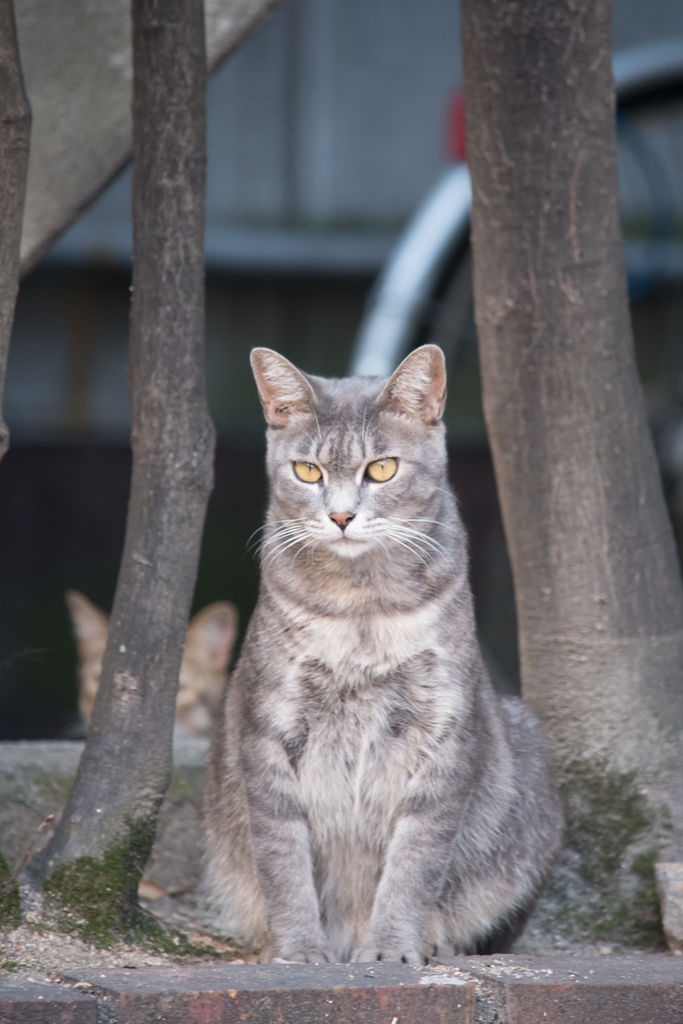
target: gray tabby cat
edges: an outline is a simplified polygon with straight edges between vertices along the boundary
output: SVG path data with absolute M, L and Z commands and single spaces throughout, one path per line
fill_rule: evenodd
M 213 742 L 206 789 L 207 885 L 220 926 L 229 935 L 261 950 L 262 962 L 276 956 L 295 961 L 400 960 L 419 965 L 430 954 L 504 949 L 521 928 L 548 875 L 560 845 L 561 816 L 539 727 L 521 701 L 496 697 L 477 644 L 468 575 L 466 538 L 448 482 L 444 427 L 445 365 L 441 350 L 429 344 L 411 353 L 387 382 L 376 378 L 323 379 L 303 374 L 279 354 L 260 347 L 251 352 L 252 365 L 268 425 L 269 505 L 265 527 L 260 594 Z

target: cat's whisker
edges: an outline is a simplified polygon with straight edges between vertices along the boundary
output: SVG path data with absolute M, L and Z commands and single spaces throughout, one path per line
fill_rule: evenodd
M 412 522 L 424 522 L 433 523 L 440 526 L 445 525 L 436 520 L 426 519 L 410 519 L 393 516 L 388 516 L 387 519 L 393 522 L 398 523 L 411 531 L 419 533 L 423 536 L 433 539 L 430 535 L 414 528 L 406 525 Z
M 295 530 L 307 528 L 310 520 L 304 519 L 288 519 L 282 521 L 286 523 L 273 531 L 271 536 L 259 542 L 265 546 L 280 538 L 285 537 Z
M 406 538 L 404 534 L 403 540 L 408 539 L 419 548 L 424 555 L 431 561 L 438 560 L 439 558 L 446 559 L 450 557 L 446 554 L 444 554 L 426 543 L 422 543 L 414 538 Z
M 429 545 L 428 540 L 423 534 L 409 532 L 399 527 L 391 531 L 389 535 L 396 540 L 401 539 L 404 543 L 409 543 L 423 555 L 431 561 L 438 557 L 449 557 L 447 552 L 445 553 L 440 551 L 432 545 Z
M 290 538 L 300 536 L 304 536 L 306 533 L 302 527 L 296 527 L 294 528 L 282 529 L 262 543 L 261 547 L 261 551 L 265 551 L 269 547 L 275 544 L 286 541 Z
M 300 535 L 291 531 L 287 531 L 283 533 L 279 533 L 265 541 L 258 547 L 259 554 L 264 554 L 268 548 L 275 544 L 278 544 L 287 540 L 291 537 Z
M 450 490 L 446 488 L 435 486 L 434 489 L 448 496 L 451 500 L 455 500 L 457 506 L 459 504 L 459 500 L 457 496 Z
M 284 538 L 282 543 L 267 554 L 264 560 L 263 565 L 267 564 L 274 558 L 296 544 L 308 538 L 311 534 L 307 531 L 301 529 L 297 531 L 292 531 Z
M 260 543 L 262 543 L 262 538 L 258 538 L 257 535 L 265 529 L 265 525 L 252 532 L 245 545 L 245 550 L 249 552 L 250 551 L 259 546 Z M 252 539 L 257 538 L 256 541 Z
M 298 525 L 294 525 L 289 527 L 281 527 L 269 537 L 263 540 L 261 544 L 265 547 L 276 541 L 301 530 L 302 526 Z
M 460 533 L 457 528 L 449 524 L 444 523 L 439 520 L 424 518 L 420 518 L 416 517 L 412 518 L 406 518 L 391 516 L 387 519 L 395 520 L 402 523 L 423 522 L 437 525 L 456 533 Z
M 310 560 L 311 556 L 313 555 L 320 543 L 322 538 L 315 538 L 311 543 L 313 545 L 308 552 L 306 557 Z M 306 549 L 310 545 L 305 545 Z M 298 554 L 293 557 L 295 558 L 299 555 Z
M 428 563 L 423 556 L 423 554 L 430 554 L 427 552 L 421 552 L 418 547 L 405 538 L 401 538 L 396 534 L 389 532 L 386 536 L 395 541 L 400 546 L 409 551 L 421 561 L 424 565 L 428 565 Z
M 370 418 L 366 424 L 366 414 L 368 411 L 367 405 L 362 416 L 362 430 L 360 434 L 360 438 L 362 442 L 365 445 L 369 430 L 371 424 L 377 415 L 377 409 Z
M 305 522 L 306 520 L 302 518 L 289 518 L 291 519 L 273 520 L 265 523 L 252 532 L 246 543 L 246 550 L 256 547 L 263 541 L 259 541 L 254 544 L 251 544 L 252 539 L 258 534 L 265 530 L 270 526 L 274 526 L 280 524 L 292 524 Z
M 266 565 L 276 557 L 282 554 L 295 545 L 301 542 L 305 537 L 296 537 L 272 552 L 269 553 L 263 564 Z
M 299 555 L 300 554 L 311 546 L 311 545 L 319 543 L 319 538 L 312 538 L 297 551 L 294 555 L 292 559 L 292 567 L 294 562 Z
M 389 545 L 386 542 L 386 538 L 380 537 L 376 539 L 381 550 L 385 556 L 389 556 L 391 554 Z
M 407 526 L 400 522 L 391 522 L 389 528 L 393 532 L 397 532 L 413 538 L 417 541 L 427 543 L 433 539 L 423 532 Z M 439 543 L 434 541 L 437 545 Z
M 418 530 L 402 525 L 399 521 L 399 525 L 391 527 L 416 540 L 414 542 L 426 544 L 436 553 L 447 558 L 451 558 L 450 552 L 441 544 L 433 538 L 426 534 Z M 394 517 L 388 517 L 393 519 Z
M 435 554 L 450 560 L 451 556 L 446 548 L 434 539 L 419 533 L 419 531 L 415 531 L 415 533 L 408 534 L 419 543 L 423 544 L 432 550 Z
M 302 436 L 308 439 L 311 443 L 311 444 L 315 444 L 315 439 L 308 432 L 304 431 L 302 431 Z
M 315 419 L 318 432 L 319 439 L 322 443 L 323 438 L 318 419 L 315 409 L 311 405 L 311 411 Z
M 269 558 L 271 554 L 277 553 L 290 539 L 294 541 L 304 539 L 308 535 L 306 531 L 301 529 L 289 530 L 280 532 L 261 545 L 259 552 L 261 556 L 265 555 Z M 268 553 L 266 549 L 273 544 L 279 544 Z
M 422 553 L 407 542 L 398 540 L 398 538 L 395 538 L 398 544 L 406 550 L 410 551 L 423 565 L 428 566 L 429 564 L 429 559 L 424 557 L 423 557 Z

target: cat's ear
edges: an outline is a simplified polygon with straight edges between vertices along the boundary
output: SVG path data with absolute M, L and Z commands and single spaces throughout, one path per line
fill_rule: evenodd
M 65 596 L 76 638 L 79 662 L 78 674 L 79 680 L 78 705 L 81 718 L 87 727 L 90 721 L 99 685 L 102 661 L 108 637 L 109 619 L 107 615 L 93 604 L 80 592 L 73 590 L 67 590 Z
M 217 673 L 225 672 L 230 662 L 238 630 L 239 617 L 236 605 L 226 601 L 218 601 L 207 606 L 195 615 L 188 626 L 185 653 L 210 672 Z
M 434 345 L 424 345 L 415 350 L 406 357 L 386 383 L 379 397 L 380 406 L 389 412 L 410 419 L 419 419 L 426 425 L 433 425 L 442 418 L 446 399 L 446 369 L 444 355 L 440 348 Z
M 271 349 L 259 347 L 252 350 L 250 360 L 267 423 L 274 427 L 285 427 L 292 416 L 311 414 L 312 409 L 313 393 L 310 385 L 303 374 L 285 358 Z
M 107 615 L 93 604 L 81 593 L 75 590 L 66 590 L 65 597 L 79 648 L 79 653 L 82 659 L 102 656 L 107 640 L 109 624 L 109 619 Z

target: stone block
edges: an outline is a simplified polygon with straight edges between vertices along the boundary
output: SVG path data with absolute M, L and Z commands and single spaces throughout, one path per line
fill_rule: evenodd
M 672 951 L 683 952 L 683 863 L 670 863 L 660 862 L 655 865 L 655 877 L 662 917 L 662 923 L 668 946 Z
M 93 998 L 63 986 L 30 981 L 19 976 L 0 974 L 0 1024 L 97 1024 L 97 1004 Z
M 493 957 L 457 957 L 421 968 L 389 963 L 324 965 L 287 964 L 253 965 L 195 965 L 124 969 L 82 969 L 62 976 L 65 991 L 74 986 L 92 996 L 99 1008 L 98 1020 L 112 1024 L 292 1024 L 485 1024 L 682 1024 L 683 1018 L 683 959 L 666 954 L 595 955 L 504 955 Z
M 13 872 L 33 839 L 33 853 L 46 844 L 51 834 L 50 828 L 36 837 L 35 830 L 48 814 L 55 813 L 55 826 L 62 813 L 75 776 L 83 746 L 81 741 L 22 741 L 18 742 L 0 742 L 0 848 Z M 171 783 L 161 810 L 155 843 L 145 874 L 165 889 L 193 889 L 199 880 L 202 852 L 201 829 L 201 807 L 206 759 L 209 741 L 205 739 L 187 738 L 174 742 L 174 769 Z
M 625 956 L 532 956 L 462 957 L 449 962 L 462 978 L 466 973 L 477 982 L 478 1020 L 487 1022 L 497 1020 L 502 1024 L 640 1024 L 680 1024 L 683 1019 L 683 959 L 662 954 L 642 954 Z
M 405 965 L 377 964 L 313 965 L 295 964 L 200 966 L 89 971 L 78 974 L 78 981 L 88 983 L 100 1006 L 102 1018 L 110 1024 L 150 1024 L 161 1020 L 168 1024 L 302 1024 L 465 1024 L 475 1024 L 475 986 L 455 976 L 430 982 L 428 973 Z

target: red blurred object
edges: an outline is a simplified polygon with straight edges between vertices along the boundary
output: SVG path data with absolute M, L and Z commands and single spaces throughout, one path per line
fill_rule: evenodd
M 467 160 L 466 126 L 463 90 L 456 90 L 449 101 L 447 113 L 446 136 L 446 143 L 447 153 L 450 158 L 460 163 Z

